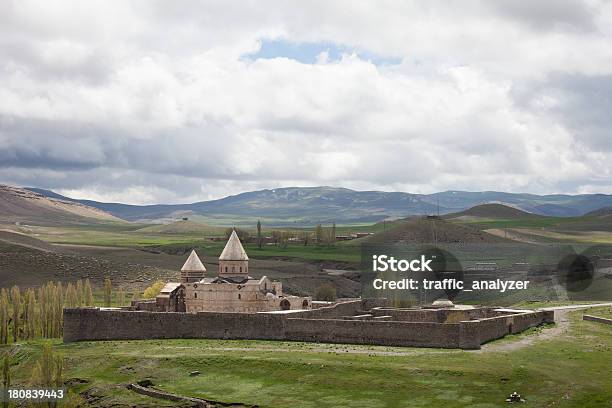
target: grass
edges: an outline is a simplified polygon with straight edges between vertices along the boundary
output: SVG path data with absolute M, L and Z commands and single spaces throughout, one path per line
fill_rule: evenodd
M 134 404 L 143 402 L 142 398 L 124 391 L 116 385 L 150 378 L 158 388 L 175 393 L 229 402 L 239 402 L 269 407 L 473 407 L 482 408 L 503 406 L 505 396 L 516 389 L 526 398 L 530 407 L 609 407 L 612 400 L 612 327 L 580 321 L 583 311 L 570 313 L 572 325 L 567 335 L 536 342 L 529 346 L 509 352 L 489 352 L 477 353 L 458 350 L 426 349 L 256 341 L 186 340 L 119 341 L 62 344 L 56 341 L 55 348 L 66 357 L 66 378 L 85 378 L 89 383 L 78 386 L 78 392 L 95 387 L 105 403 Z M 31 367 L 32 356 L 39 352 L 40 341 L 14 346 L 21 357 L 12 377 L 21 382 Z M 535 329 L 502 341 L 511 342 L 539 331 Z M 188 373 L 199 370 L 202 375 L 191 377 Z M 591 314 L 600 314 L 601 310 L 591 310 Z M 149 400 L 150 406 L 155 406 L 156 400 Z
M 361 259 L 361 254 L 359 246 L 348 246 L 338 244 L 332 247 L 311 245 L 307 246 L 301 245 L 290 245 L 284 248 L 273 246 L 266 246 L 260 250 L 253 244 L 246 244 L 245 249 L 251 258 L 288 258 L 305 260 L 310 261 L 336 261 L 358 263 Z
M 579 300 L 575 301 L 567 300 L 544 300 L 542 301 L 523 301 L 512 306 L 516 308 L 529 309 L 548 308 L 562 306 L 567 306 L 589 304 L 605 303 L 608 301 L 589 301 Z
M 226 242 L 218 242 L 205 239 L 205 235 L 200 233 L 178 233 L 172 234 L 156 232 L 158 227 L 127 226 L 116 224 L 97 228 L 81 227 L 30 227 L 28 232 L 37 238 L 54 243 L 79 245 L 107 246 L 137 248 L 152 248 L 170 251 L 177 248 L 193 247 L 203 249 L 209 254 L 219 256 Z M 311 261 L 321 261 L 330 260 L 346 262 L 360 262 L 359 245 L 346 245 L 352 241 L 338 242 L 334 247 L 311 245 L 291 244 L 284 248 L 272 245 L 266 245 L 260 250 L 255 243 L 244 245 L 251 258 L 293 258 Z M 369 232 L 384 228 L 381 223 L 365 227 L 339 227 L 337 234 L 346 234 L 357 231 L 362 232 Z M 211 236 L 224 236 L 224 229 L 210 227 Z M 268 235 L 269 231 L 264 231 L 264 235 Z
M 480 218 L 475 220 L 465 221 L 457 220 L 453 220 L 453 222 L 464 223 L 469 224 L 482 229 L 503 228 L 548 228 L 580 222 L 583 218 L 581 217 L 528 217 L 524 218 L 502 219 L 497 218 L 493 219 Z

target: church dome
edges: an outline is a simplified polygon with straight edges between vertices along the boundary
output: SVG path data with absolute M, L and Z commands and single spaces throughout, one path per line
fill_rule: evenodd
M 207 270 L 203 264 L 195 251 L 196 250 L 192 250 L 188 258 L 181 269 L 182 272 L 204 272 Z
M 228 241 L 219 258 L 220 261 L 248 261 L 249 259 L 237 235 L 235 230 L 233 230 Z
M 444 307 L 448 308 L 450 307 L 454 307 L 454 306 L 453 302 L 447 299 L 438 299 L 432 303 L 432 306 L 439 307 Z

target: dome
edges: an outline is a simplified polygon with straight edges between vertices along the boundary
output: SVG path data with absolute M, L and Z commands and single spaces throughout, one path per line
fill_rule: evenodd
M 235 230 L 233 230 L 219 258 L 220 261 L 248 261 L 249 259 L 237 235 Z
M 199 258 L 195 250 L 192 250 L 188 258 L 181 269 L 182 272 L 205 272 L 206 268 L 205 267 Z
M 432 306 L 437 307 L 454 307 L 454 306 L 453 302 L 447 299 L 438 299 L 432 303 Z

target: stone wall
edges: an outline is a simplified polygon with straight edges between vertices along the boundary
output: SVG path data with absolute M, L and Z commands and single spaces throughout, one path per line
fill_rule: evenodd
M 588 315 L 583 315 L 583 320 L 587 321 L 591 321 L 601 323 L 612 325 L 612 319 L 608 319 L 606 318 Z
M 383 345 L 476 349 L 483 343 L 552 320 L 552 312 L 535 311 L 447 323 L 434 321 L 368 320 L 348 320 L 341 317 L 362 313 L 372 307 L 380 307 L 380 302 L 353 301 L 341 303 L 328 307 L 300 312 L 286 313 L 258 313 L 254 314 L 213 312 L 185 313 L 118 310 L 105 310 L 90 308 L 64 310 L 64 342 L 88 340 L 190 338 L 282 340 Z M 439 315 L 439 310 L 425 312 L 426 319 Z
M 435 347 L 448 348 L 458 348 L 460 324 L 412 323 L 390 321 L 352 320 L 318 319 L 299 319 L 291 318 L 286 320 L 285 338 L 289 340 L 311 342 L 368 344 L 396 346 Z
M 88 340 L 188 338 L 247 339 L 282 339 L 284 334 L 283 325 L 283 319 L 276 315 L 260 314 L 230 313 L 209 312 L 191 313 L 137 311 L 117 310 L 105 310 L 89 309 L 64 309 L 64 342 Z

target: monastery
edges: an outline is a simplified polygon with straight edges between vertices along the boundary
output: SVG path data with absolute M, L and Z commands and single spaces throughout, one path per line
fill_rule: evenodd
M 199 312 L 203 311 L 249 313 L 285 310 L 305 310 L 311 308 L 311 298 L 287 295 L 283 294 L 281 282 L 273 281 L 264 276 L 258 280 L 249 276 L 249 259 L 235 231 L 232 232 L 219 258 L 219 266 L 215 276 L 207 276 L 207 270 L 195 251 L 192 251 L 181 269 L 181 282 L 171 282 L 166 284 L 156 299 L 154 310 L 161 311 L 188 312 Z

